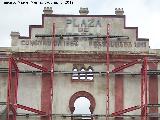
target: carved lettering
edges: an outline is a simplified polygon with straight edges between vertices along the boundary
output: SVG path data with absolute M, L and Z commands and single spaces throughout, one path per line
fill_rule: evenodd
M 97 26 L 101 27 L 101 23 L 99 19 L 98 21 L 97 19 L 95 27 L 96 26 L 97 28 Z
M 66 24 L 71 24 L 72 22 L 72 20 L 71 19 L 67 19 L 66 22 Z
M 87 24 L 84 18 L 81 23 L 81 27 L 84 27 L 82 26 L 87 27 Z
M 61 45 L 61 40 L 59 39 L 57 40 L 55 40 L 55 46 L 61 46 L 62 44 Z
M 86 48 L 87 46 L 88 45 L 92 47 L 97 48 L 99 48 L 97 49 L 104 47 L 102 48 L 106 47 L 106 38 L 89 38 L 81 36 L 81 37 L 73 36 L 71 36 L 67 37 L 62 38 L 64 39 L 56 38 L 55 42 L 55 46 L 59 47 L 63 46 L 66 47 L 64 46 L 73 47 L 78 47 L 80 45 L 79 42 L 85 42 L 89 44 L 86 44 Z M 119 41 L 112 39 L 114 40 L 110 40 L 110 44 L 109 42 L 110 48 L 130 48 L 132 47 L 143 48 L 147 47 L 147 42 L 145 41 L 137 41 L 133 43 L 134 42 L 128 41 Z M 28 45 L 33 47 L 36 46 L 51 46 L 51 38 L 41 38 L 43 39 L 29 40 L 21 40 L 20 43 L 22 45 Z M 65 33 L 68 35 L 93 35 L 92 33 L 84 32 L 84 28 L 82 28 L 83 30 L 83 32 L 79 33 Z M 99 34 L 94 34 L 94 36 L 102 36 Z M 87 27 L 86 30 L 87 32 Z
M 132 47 L 132 43 L 130 42 L 125 42 L 119 41 L 121 42 L 114 41 L 110 41 L 110 45 L 109 43 L 110 47 L 117 48 L 121 48 L 125 47 L 128 48 Z M 89 45 L 92 46 L 94 46 L 96 48 L 102 47 L 106 47 L 106 40 L 104 39 L 95 39 L 91 41 L 89 41 Z
M 75 40 L 79 40 L 79 37 L 76 36 L 72 38 Z M 78 33 L 74 33 L 74 35 L 80 35 Z
M 84 30 L 84 32 L 89 32 L 89 28 L 87 27 L 85 27 Z
M 26 45 L 25 42 L 25 40 L 22 40 L 21 43 L 21 45 Z
M 73 27 L 79 27 L 79 25 L 80 24 L 76 23 L 76 19 L 73 19 Z
M 88 22 L 88 27 L 94 27 L 94 19 L 89 19 Z
M 70 25 L 68 24 L 73 25 L 73 27 L 97 27 L 97 26 L 101 27 L 101 21 L 99 19 L 95 19 L 91 18 L 92 19 L 81 19 L 83 20 L 79 19 L 66 19 L 66 24 L 68 25 Z
M 79 29 L 78 27 L 78 32 L 83 32 L 83 28 L 81 26 Z

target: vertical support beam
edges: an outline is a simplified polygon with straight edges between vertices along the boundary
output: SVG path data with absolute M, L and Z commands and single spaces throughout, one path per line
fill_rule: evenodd
M 110 115 L 109 114 L 109 83 L 110 85 L 109 81 L 110 77 L 109 79 L 109 66 L 110 62 L 109 55 L 109 41 L 110 43 L 109 36 L 109 30 L 110 26 L 111 25 L 107 24 L 107 29 L 106 42 L 106 116 Z M 105 118 L 108 119 L 108 117 Z
M 153 74 L 154 75 L 149 75 L 149 87 L 148 85 L 149 89 L 149 104 L 158 104 L 158 76 Z M 149 70 L 157 70 L 157 63 L 152 63 L 154 62 L 148 64 L 149 66 Z M 149 113 L 157 113 L 158 115 L 158 107 L 150 107 L 149 109 Z M 159 119 L 155 117 L 151 117 L 150 120 L 157 120 Z
M 51 77 L 50 73 L 48 73 L 42 72 L 42 80 L 41 85 L 42 83 L 41 87 L 42 85 L 41 92 L 41 111 L 43 111 L 47 113 L 48 114 L 50 114 L 51 108 L 52 107 L 51 104 L 51 85 L 52 87 Z M 46 68 L 50 68 L 50 62 L 44 61 L 43 62 L 43 66 L 48 67 Z M 42 115 L 41 120 L 50 120 L 50 116 L 43 116 Z
M 147 57 L 145 57 L 144 60 L 144 76 L 145 90 L 145 109 L 144 107 L 145 111 L 144 116 L 145 116 L 145 120 L 147 120 L 147 116 L 148 108 L 147 110 L 148 100 L 148 86 L 147 73 L 147 68 L 148 62 L 147 61 Z
M 54 73 L 54 55 L 55 39 L 55 23 L 53 23 L 53 27 L 52 36 L 53 36 L 51 40 L 52 40 L 51 43 L 52 43 L 51 46 L 52 44 L 51 48 L 52 52 L 51 63 L 49 61 L 48 63 L 45 61 L 44 60 L 43 66 L 44 66 L 51 70 L 51 72 L 49 73 L 42 73 L 42 86 L 41 101 L 41 110 L 44 111 L 49 114 L 49 116 L 43 117 L 41 117 L 41 120 L 52 120 L 52 109 L 53 93 L 53 89 Z
M 9 65 L 8 80 L 8 86 L 7 90 L 8 88 L 7 103 L 7 120 L 16 120 L 16 108 L 14 107 L 11 109 L 11 106 L 14 106 L 16 103 L 17 105 L 17 98 L 18 82 L 18 71 L 19 73 L 18 67 L 17 67 L 15 62 L 13 58 L 9 58 Z M 10 113 L 11 111 L 13 115 L 10 115 Z M 14 68 L 15 67 L 17 68 Z
M 54 63 L 55 59 L 54 55 L 55 45 L 55 23 L 53 23 L 52 37 L 52 52 L 51 65 L 51 69 L 50 67 L 51 71 L 51 75 L 50 73 L 51 77 L 51 103 L 50 101 L 51 105 L 49 106 L 51 106 L 50 111 L 50 120 L 52 120 L 52 112 L 53 98 L 53 91 L 54 77 Z
M 141 74 L 141 107 L 142 105 L 141 112 L 141 120 L 143 120 L 142 117 L 143 119 L 142 114 L 143 116 L 143 112 L 144 106 L 143 108 L 144 102 L 144 82 L 143 69 L 143 65 L 142 63 Z
M 124 75 L 115 75 L 115 112 L 118 111 L 123 110 L 124 104 L 124 93 L 123 95 L 124 91 L 124 82 L 123 78 L 124 80 Z M 120 66 L 120 64 L 115 64 L 115 68 Z M 122 118 L 117 117 L 116 120 L 122 120 Z
M 14 59 L 12 57 L 12 62 L 13 66 L 14 70 L 13 68 L 14 72 L 13 70 L 12 75 L 11 87 L 11 91 L 13 91 L 13 103 L 11 100 L 11 103 L 15 112 L 16 112 L 16 107 L 13 106 L 16 104 L 17 104 L 17 100 L 18 90 L 18 82 L 19 70 L 17 65 Z M 16 118 L 16 115 L 15 116 Z
M 141 120 L 147 120 L 147 107 L 148 101 L 147 103 L 148 99 L 147 101 L 148 98 L 147 93 L 147 85 L 148 87 L 147 82 L 147 59 L 146 56 L 143 60 L 141 71 L 141 107 L 142 105 L 141 112 Z

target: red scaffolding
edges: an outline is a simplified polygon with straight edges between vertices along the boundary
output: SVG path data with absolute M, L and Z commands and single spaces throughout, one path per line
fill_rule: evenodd
M 54 54 L 55 46 L 54 48 L 55 40 L 55 36 L 56 38 L 55 31 L 55 24 L 53 24 L 52 39 L 51 54 L 52 52 L 51 63 L 51 67 L 49 71 L 48 68 L 44 66 L 41 66 L 30 61 L 22 58 L 15 58 L 11 56 L 10 56 L 8 61 L 9 63 L 8 81 L 7 96 L 7 120 L 16 120 L 17 108 L 18 108 L 36 113 L 36 114 L 45 116 L 49 116 L 49 119 L 52 120 L 52 108 L 53 94 L 54 74 L 54 60 L 55 62 Z M 50 93 L 51 93 L 50 105 L 50 109 L 49 113 L 39 110 L 23 105 L 18 104 L 17 102 L 18 82 L 19 73 L 20 71 L 17 65 L 18 62 L 29 65 L 30 66 L 38 69 L 42 71 L 43 72 L 50 72 L 51 78 L 51 89 Z M 116 73 L 124 69 L 134 65 L 138 63 L 142 63 L 141 74 L 141 105 L 139 105 L 124 109 L 110 114 L 109 111 L 109 86 L 110 76 L 109 78 L 110 70 L 109 71 L 110 60 L 109 41 L 110 36 L 109 31 L 110 26 L 111 25 L 107 24 L 106 44 L 106 117 L 114 117 L 122 115 L 125 113 L 129 112 L 134 110 L 141 109 L 141 120 L 147 120 L 147 107 L 148 103 L 147 96 L 147 57 L 145 57 L 142 59 L 138 59 L 118 67 L 112 70 L 112 73 Z
M 117 112 L 111 114 L 112 118 L 114 116 L 124 115 L 122 114 L 133 111 L 139 109 L 141 109 L 141 120 L 147 120 L 147 57 L 142 58 L 144 59 L 138 59 L 131 62 L 118 67 L 112 70 L 113 73 L 119 72 L 119 71 L 134 65 L 140 62 L 142 63 L 141 74 L 141 105 L 139 105 L 128 108 L 118 111 L 115 111 Z
M 11 56 L 10 56 L 8 61 L 9 63 L 8 79 L 7 96 L 7 120 L 16 120 L 17 111 L 17 107 L 18 108 L 35 113 L 42 116 L 48 116 L 49 118 L 49 120 L 52 120 L 52 109 L 53 93 L 53 89 L 54 71 L 54 50 L 55 32 L 55 24 L 53 24 L 52 43 L 51 41 L 52 45 L 51 50 L 52 54 L 51 61 L 51 66 L 50 70 L 46 67 L 45 66 L 41 66 L 30 61 L 31 60 L 26 60 L 22 58 L 15 58 Z M 51 96 L 50 103 L 49 107 L 50 105 L 49 113 L 47 113 L 43 111 L 39 110 L 23 105 L 18 104 L 17 102 L 18 84 L 18 78 L 20 70 L 19 69 L 17 65 L 17 63 L 21 63 L 25 64 L 34 68 L 36 68 L 42 71 L 43 72 L 50 72 L 51 78 L 51 88 L 50 94 Z
M 109 65 L 110 61 L 109 56 L 109 41 L 110 43 L 109 38 L 109 30 L 110 26 L 111 25 L 107 24 L 107 28 L 106 41 L 106 49 L 107 47 L 106 52 L 106 115 L 109 116 L 109 83 L 110 85 L 109 81 L 110 77 L 109 76 L 110 72 L 109 74 L 110 71 L 109 70 Z M 107 118 L 108 120 L 108 117 Z
M 17 108 L 23 109 L 24 110 L 33 112 L 38 114 L 39 115 L 47 115 L 45 116 L 49 115 L 47 113 L 40 110 L 35 109 L 30 107 L 26 107 L 28 106 L 18 104 L 17 101 L 18 86 L 18 82 L 19 70 L 16 62 L 20 62 L 26 64 L 30 66 L 38 69 L 44 71 L 42 72 L 46 72 L 49 70 L 46 67 L 38 65 L 28 60 L 25 60 L 21 58 L 18 59 L 11 57 L 9 59 L 9 69 L 8 80 L 8 84 L 7 101 L 7 120 L 11 120 L 9 119 L 12 118 L 12 120 L 16 120 Z

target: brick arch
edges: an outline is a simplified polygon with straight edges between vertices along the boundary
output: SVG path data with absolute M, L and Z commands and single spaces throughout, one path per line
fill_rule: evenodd
M 75 93 L 71 96 L 69 103 L 69 107 L 72 115 L 75 109 L 74 104 L 77 98 L 78 99 L 80 97 L 84 97 L 88 99 L 90 102 L 90 107 L 89 108 L 92 115 L 96 105 L 94 97 L 88 92 L 84 91 L 79 91 Z

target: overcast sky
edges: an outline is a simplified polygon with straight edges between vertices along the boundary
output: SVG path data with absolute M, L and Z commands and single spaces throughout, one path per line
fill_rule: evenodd
M 45 6 L 49 6 L 53 7 L 53 10 L 55 14 L 79 14 L 79 8 L 82 7 L 88 7 L 89 9 L 89 14 L 91 15 L 95 14 L 100 15 L 114 15 L 115 9 L 116 8 L 122 8 L 124 9 L 124 13 L 126 16 L 126 26 L 131 27 L 138 27 L 139 32 L 138 30 L 139 36 L 141 38 L 149 38 L 150 40 L 150 46 L 155 49 L 158 48 L 160 49 L 159 31 L 160 25 L 160 0 L 69 0 L 73 2 L 73 4 L 64 4 L 66 0 L 41 0 L 43 2 L 52 2 L 54 1 L 60 3 L 64 3 L 62 4 L 56 4 L 48 5 L 50 4 L 42 5 L 40 4 L 36 5 L 31 2 L 36 2 L 41 1 L 39 0 L 19 0 L 20 1 L 28 1 L 29 3 L 30 4 L 20 5 L 22 4 L 10 5 L 4 4 L 4 2 L 11 1 L 9 2 L 14 2 L 18 3 L 18 0 L 5 0 L 1 0 L 0 3 L 0 45 L 1 47 L 6 46 L 10 46 L 11 41 L 10 36 L 11 31 L 18 31 L 23 36 L 28 36 L 29 28 L 28 30 L 29 25 L 40 24 L 41 24 L 41 17 L 43 9 Z

